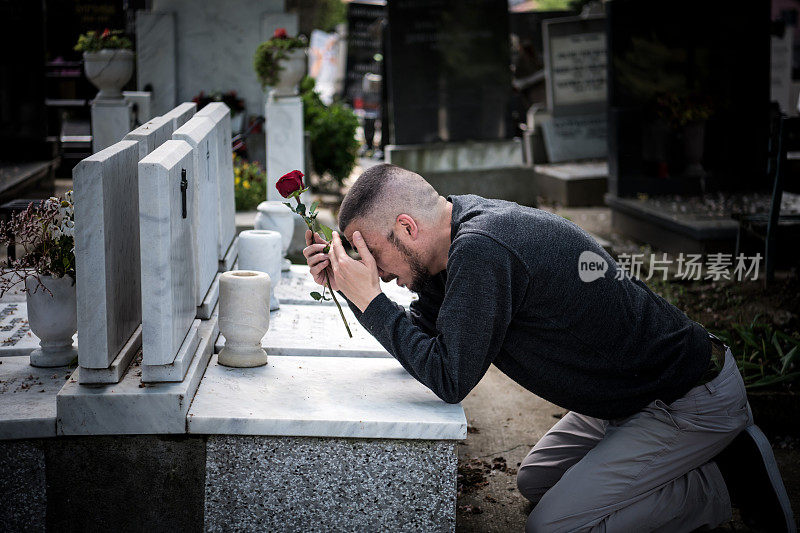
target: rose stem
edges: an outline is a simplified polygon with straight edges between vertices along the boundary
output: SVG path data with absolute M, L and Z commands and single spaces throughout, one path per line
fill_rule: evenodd
M 329 291 L 339 311 L 341 317 L 347 330 L 349 337 L 352 338 L 352 334 L 346 319 L 343 313 L 343 311 L 335 295 L 335 292 L 331 289 L 328 277 L 328 273 L 326 271 L 326 282 Z

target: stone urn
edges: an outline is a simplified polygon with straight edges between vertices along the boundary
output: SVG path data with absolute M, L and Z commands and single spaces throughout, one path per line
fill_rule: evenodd
M 253 367 L 265 365 L 267 361 L 267 354 L 261 346 L 261 341 L 269 326 L 270 276 L 263 272 L 238 270 L 221 273 L 219 280 L 219 331 L 225 338 L 225 344 L 218 356 L 218 360 L 221 365 L 233 367 Z
M 277 231 L 256 229 L 243 231 L 239 234 L 238 249 L 238 268 L 242 270 L 248 270 L 264 272 L 268 274 L 273 282 L 270 289 L 270 311 L 279 309 L 280 303 L 275 294 L 275 289 L 281 277 L 282 257 L 282 237 Z
M 294 217 L 297 216 L 280 201 L 264 201 L 259 204 L 257 208 L 258 212 L 255 219 L 254 226 L 256 230 L 270 230 L 280 232 L 282 244 L 281 246 L 282 268 L 283 271 L 288 271 L 291 264 L 289 260 L 285 258 L 293 236 L 294 230 Z
M 297 86 L 306 74 L 306 48 L 297 48 L 287 52 L 287 58 L 280 61 L 282 69 L 278 74 L 279 78 L 278 83 L 272 88 L 271 95 L 274 98 L 278 97 L 293 96 L 298 94 Z
M 40 348 L 33 350 L 30 355 L 31 366 L 44 367 L 58 367 L 70 364 L 78 355 L 78 351 L 73 345 L 73 336 L 77 330 L 77 316 L 76 289 L 73 279 L 68 276 L 57 278 L 49 276 L 40 276 L 41 282 L 50 292 L 42 288 L 34 277 L 27 277 L 25 281 L 27 297 L 28 320 L 31 331 L 40 339 Z
M 103 100 L 114 100 L 122 98 L 121 88 L 129 81 L 133 73 L 134 61 L 134 54 L 132 50 L 118 49 L 103 49 L 97 52 L 83 52 L 85 74 L 90 82 L 99 89 L 96 99 Z

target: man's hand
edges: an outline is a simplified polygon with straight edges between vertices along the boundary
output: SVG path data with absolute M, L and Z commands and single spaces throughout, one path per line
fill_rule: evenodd
M 316 233 L 306 230 L 306 242 L 308 246 L 303 250 L 303 254 L 306 258 L 311 273 L 315 282 L 320 285 L 325 285 L 327 272 L 329 285 L 334 292 L 339 290 L 333 270 L 330 267 L 330 262 L 327 254 L 322 251 L 330 244 Z M 312 243 L 312 238 L 316 241 Z
M 351 302 L 364 312 L 372 300 L 382 292 L 380 286 L 376 263 L 360 233 L 356 231 L 353 235 L 353 243 L 361 256 L 361 260 L 355 260 L 348 256 L 341 242 L 338 232 L 334 232 L 330 251 L 328 256 L 338 287 Z

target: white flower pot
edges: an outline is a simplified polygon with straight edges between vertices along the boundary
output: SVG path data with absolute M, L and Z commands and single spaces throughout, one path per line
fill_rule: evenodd
M 298 48 L 287 52 L 287 58 L 281 61 L 282 70 L 278 73 L 279 81 L 273 89 L 272 97 L 293 96 L 298 94 L 297 86 L 306 74 L 306 49 L 302 48 Z
M 259 204 L 257 208 L 258 212 L 254 224 L 255 229 L 260 230 L 272 230 L 280 233 L 282 242 L 281 249 L 281 257 L 285 258 L 293 236 L 294 230 L 294 217 L 298 216 L 289 209 L 280 201 L 264 201 Z M 288 259 L 284 259 L 282 269 L 284 271 L 288 271 L 290 263 Z
M 219 326 L 220 332 L 225 338 L 225 344 L 218 357 L 219 364 L 232 367 L 250 367 L 261 366 L 267 363 L 267 354 L 261 346 L 261 341 L 269 326 L 269 304 L 271 283 L 269 275 L 263 272 L 238 270 L 225 272 L 219 276 Z
M 43 289 L 33 277 L 26 278 L 28 320 L 31 331 L 40 339 L 40 347 L 29 354 L 31 365 L 39 367 L 57 367 L 67 365 L 77 357 L 77 350 L 73 345 L 73 336 L 77 330 L 76 288 L 69 276 L 58 278 L 47 276 L 41 276 L 41 281 L 53 295 Z
M 85 74 L 90 82 L 100 90 L 95 98 L 102 100 L 122 99 L 121 89 L 133 75 L 134 54 L 131 50 L 115 49 L 104 49 L 97 52 L 83 52 Z
M 282 256 L 282 237 L 277 231 L 256 229 L 243 231 L 239 234 L 238 247 L 238 269 L 243 270 L 249 270 L 267 273 L 275 282 L 271 284 L 270 293 L 270 311 L 279 309 L 280 303 L 275 294 L 275 287 L 281 278 Z

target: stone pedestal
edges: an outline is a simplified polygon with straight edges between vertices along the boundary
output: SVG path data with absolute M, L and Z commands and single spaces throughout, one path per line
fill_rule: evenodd
M 293 170 L 299 170 L 305 174 L 305 158 L 303 128 L 303 105 L 299 96 L 274 98 L 268 95 L 265 106 L 266 128 L 266 162 L 267 184 L 267 200 L 274 201 L 285 201 L 276 190 L 275 185 L 278 179 L 283 175 Z M 309 205 L 309 196 L 307 193 L 300 197 L 304 204 Z
M 91 105 L 92 150 L 96 153 L 120 141 L 132 128 L 132 104 L 124 99 L 117 100 L 94 100 Z

